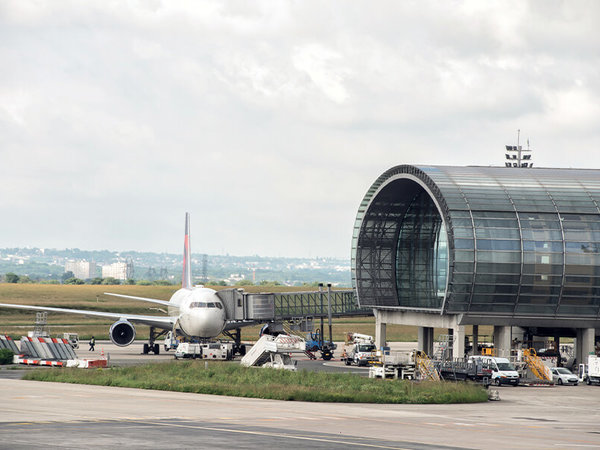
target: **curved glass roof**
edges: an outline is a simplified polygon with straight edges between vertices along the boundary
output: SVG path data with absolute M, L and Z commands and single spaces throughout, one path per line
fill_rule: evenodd
M 388 170 L 375 181 L 363 199 L 355 223 L 352 246 L 352 275 L 361 306 L 416 309 L 453 313 L 494 314 L 524 316 L 599 317 L 600 310 L 600 170 L 486 167 L 412 166 L 402 165 Z

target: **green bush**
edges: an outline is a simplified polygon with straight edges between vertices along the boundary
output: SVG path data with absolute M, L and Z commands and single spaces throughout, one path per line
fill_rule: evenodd
M 7 349 L 0 349 L 0 365 L 11 364 L 13 363 L 13 358 L 14 354 L 11 350 Z

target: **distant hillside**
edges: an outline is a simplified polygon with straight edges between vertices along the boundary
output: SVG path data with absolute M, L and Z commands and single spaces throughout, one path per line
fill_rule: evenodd
M 297 285 L 316 282 L 331 283 L 338 286 L 350 287 L 350 259 L 332 258 L 294 258 L 192 254 L 193 277 L 197 283 L 222 281 L 228 284 L 251 282 L 258 284 L 262 281 L 270 281 L 288 285 Z M 168 279 L 177 284 L 181 278 L 182 266 L 181 255 L 177 254 L 127 251 L 121 252 L 101 250 L 19 248 L 1 248 L 0 253 L 0 275 L 10 272 L 28 276 L 34 280 L 44 280 L 59 279 L 64 273 L 65 262 L 69 260 L 83 260 L 96 262 L 98 267 L 116 262 L 129 260 L 134 263 L 134 280 L 145 280 Z

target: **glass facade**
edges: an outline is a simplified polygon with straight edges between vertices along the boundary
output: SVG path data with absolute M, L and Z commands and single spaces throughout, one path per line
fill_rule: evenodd
M 361 203 L 355 224 L 352 245 L 352 277 L 361 306 L 372 306 L 436 311 L 449 313 L 498 314 L 515 316 L 580 317 L 600 317 L 600 170 L 430 166 L 422 167 L 403 165 L 388 170 L 375 181 Z

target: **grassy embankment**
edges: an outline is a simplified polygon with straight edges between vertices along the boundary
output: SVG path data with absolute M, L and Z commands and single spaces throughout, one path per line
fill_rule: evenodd
M 15 284 L 0 283 L 0 303 L 9 303 L 46 306 L 137 314 L 165 315 L 154 305 L 146 302 L 130 300 L 116 297 L 105 296 L 104 291 L 128 295 L 168 300 L 180 286 L 127 286 Z M 49 330 L 52 336 L 60 335 L 64 332 L 77 332 L 82 340 L 88 339 L 93 335 L 98 339 L 108 339 L 108 330 L 114 320 L 89 317 L 70 314 L 48 313 Z M 0 310 L 0 334 L 7 334 L 16 337 L 23 335 L 34 328 L 35 312 L 5 308 Z M 346 333 L 351 331 L 371 335 L 375 334 L 375 321 L 373 317 L 335 318 L 332 326 L 334 341 L 343 341 Z M 387 324 L 387 341 L 396 342 L 417 341 L 417 327 Z M 244 288 L 248 292 L 264 292 L 299 291 L 303 288 L 278 286 L 248 286 Z M 255 341 L 258 337 L 260 326 L 242 328 L 242 339 L 246 341 Z M 148 327 L 140 325 L 136 327 L 136 339 L 148 339 Z M 480 336 L 491 333 L 486 327 L 480 327 Z M 443 329 L 435 329 L 435 336 L 448 333 Z M 325 321 L 325 336 L 327 337 L 327 321 Z M 315 328 L 319 327 L 318 321 L 315 321 Z M 218 290 L 224 287 L 213 287 Z M 467 327 L 467 335 L 471 328 Z
M 296 373 L 282 370 L 246 368 L 237 364 L 213 362 L 208 364 L 198 361 L 183 361 L 121 368 L 90 370 L 71 369 L 37 370 L 27 373 L 24 379 L 33 380 L 148 389 L 270 399 L 323 402 L 439 404 L 487 402 L 487 392 L 480 386 L 467 383 L 429 382 L 416 383 L 407 381 L 371 379 L 349 374 L 337 374 L 300 371 Z

